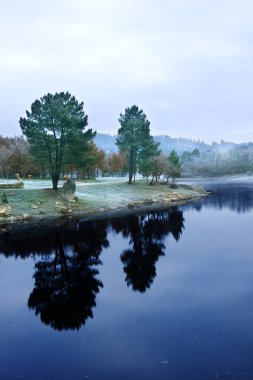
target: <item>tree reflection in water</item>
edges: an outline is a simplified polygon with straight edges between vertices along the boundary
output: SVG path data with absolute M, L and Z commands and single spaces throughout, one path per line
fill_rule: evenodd
M 126 274 L 126 282 L 128 286 L 132 285 L 133 290 L 143 293 L 151 286 L 156 275 L 156 262 L 158 261 L 159 257 L 164 255 L 165 247 L 163 240 L 171 233 L 177 242 L 178 241 L 182 233 L 184 226 L 183 212 L 174 207 L 169 210 L 145 215 L 146 216 L 132 216 L 126 219 L 116 219 L 112 221 L 112 228 L 118 233 L 121 231 L 124 237 L 129 237 L 129 244 L 131 248 L 124 251 L 121 255 L 121 259 L 124 265 L 124 271 Z
M 100 257 L 102 250 L 109 247 L 107 236 L 109 228 L 129 239 L 129 248 L 123 252 L 120 257 L 124 267 L 127 285 L 132 287 L 134 291 L 145 292 L 151 285 L 156 275 L 156 264 L 160 256 L 165 255 L 165 247 L 164 240 L 170 233 L 178 241 L 184 228 L 183 213 L 176 206 L 165 211 L 108 220 L 78 223 L 61 228 L 52 229 L 40 234 L 32 235 L 30 230 L 26 237 L 19 234 L 17 239 L 10 238 L 1 245 L 1 251 L 5 256 L 26 257 L 33 255 L 36 259 L 34 278 L 35 282 L 34 288 L 29 296 L 28 303 L 29 308 L 34 310 L 36 315 L 40 316 L 42 322 L 57 330 L 78 329 L 89 319 L 93 317 L 93 309 L 96 305 L 96 296 L 103 284 L 98 278 L 99 272 L 97 267 L 101 264 Z
M 78 329 L 85 323 L 87 319 L 93 317 L 92 308 L 96 306 L 96 295 L 99 291 L 99 288 L 103 286 L 101 281 L 96 276 L 100 273 L 96 267 L 102 262 L 99 259 L 102 249 L 108 247 L 109 243 L 107 239 L 107 223 L 99 223 L 99 229 L 95 222 L 79 225 L 80 229 L 75 234 L 71 236 L 74 240 L 73 244 L 63 245 L 60 232 L 56 232 L 54 237 L 55 245 L 55 251 L 54 258 L 50 257 L 40 261 L 35 265 L 36 270 L 34 275 L 35 281 L 35 286 L 28 300 L 28 306 L 35 310 L 36 315 L 40 315 L 41 321 L 57 330 L 68 329 Z

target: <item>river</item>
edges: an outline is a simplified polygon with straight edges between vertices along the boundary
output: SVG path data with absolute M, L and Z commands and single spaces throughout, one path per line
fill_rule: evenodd
M 219 378 L 232 380 L 253 378 L 253 215 L 253 181 L 242 180 L 238 181 L 211 181 L 201 184 L 214 193 L 206 198 L 181 207 L 173 207 L 160 212 L 82 223 L 77 220 L 64 228 L 40 232 L 24 240 L 6 240 L 0 248 L 0 380 L 26 379 L 30 380 L 139 379 L 206 380 Z

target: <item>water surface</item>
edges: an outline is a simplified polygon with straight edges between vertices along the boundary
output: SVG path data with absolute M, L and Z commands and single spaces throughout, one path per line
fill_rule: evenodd
M 253 255 L 252 250 L 253 182 L 234 182 L 206 183 L 206 187 L 214 191 L 213 195 L 205 199 L 179 208 L 175 207 L 160 212 L 86 223 L 74 222 L 63 229 L 51 230 L 24 240 L 5 239 L 0 248 L 0 379 L 62 379 L 170 379 L 175 380 L 194 379 L 253 379 Z

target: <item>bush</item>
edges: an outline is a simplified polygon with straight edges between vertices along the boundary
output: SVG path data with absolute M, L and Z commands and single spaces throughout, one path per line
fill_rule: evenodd
M 4 192 L 1 199 L 3 204 L 8 204 L 8 199 L 6 193 Z

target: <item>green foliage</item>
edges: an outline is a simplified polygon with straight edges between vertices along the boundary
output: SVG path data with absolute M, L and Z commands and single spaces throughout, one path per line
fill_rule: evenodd
M 2 194 L 1 200 L 3 204 L 8 204 L 8 198 L 5 192 Z
M 138 170 L 140 173 L 145 174 L 152 171 L 152 158 L 159 155 L 159 151 L 158 149 L 159 143 L 155 143 L 152 136 L 150 134 L 150 123 L 143 111 L 134 105 L 130 108 L 126 108 L 124 114 L 120 114 L 119 122 L 121 126 L 118 131 L 116 142 L 122 154 L 128 162 L 129 176 L 129 183 L 132 183 L 132 180 Z
M 170 164 L 171 164 L 179 168 L 181 167 L 180 158 L 176 152 L 177 151 L 173 150 L 172 151 L 169 156 L 168 159 Z
M 199 149 L 195 148 L 192 152 L 191 155 L 193 158 L 197 158 L 195 157 L 199 158 L 200 157 L 200 153 Z
M 142 175 L 147 177 L 155 172 L 159 171 L 159 164 L 158 157 L 161 152 L 159 149 L 159 143 L 154 142 L 152 137 L 150 135 L 150 140 L 146 142 L 146 145 L 140 151 L 140 153 L 138 159 L 138 169 L 140 173 Z
M 177 154 L 175 150 L 172 150 L 172 151 L 168 157 L 168 163 L 166 169 L 167 181 L 170 176 L 172 179 L 172 183 L 174 184 L 176 178 L 181 177 L 181 171 L 182 173 L 181 167 L 181 163 L 179 155 Z
M 40 99 L 35 101 L 31 106 L 31 112 L 26 112 L 27 118 L 20 118 L 20 126 L 30 145 L 30 152 L 38 164 L 43 165 L 48 164 L 52 176 L 53 188 L 57 189 L 60 174 L 64 165 L 76 162 L 87 149 L 95 134 L 90 128 L 85 133 L 84 130 L 88 123 L 88 119 L 83 110 L 83 102 L 79 103 L 74 96 L 67 92 L 61 92 L 53 95 L 49 93 Z
M 191 162 L 195 159 L 199 158 L 200 157 L 200 153 L 199 149 L 195 148 L 192 152 L 186 151 L 183 152 L 181 156 L 182 163 L 186 164 Z

